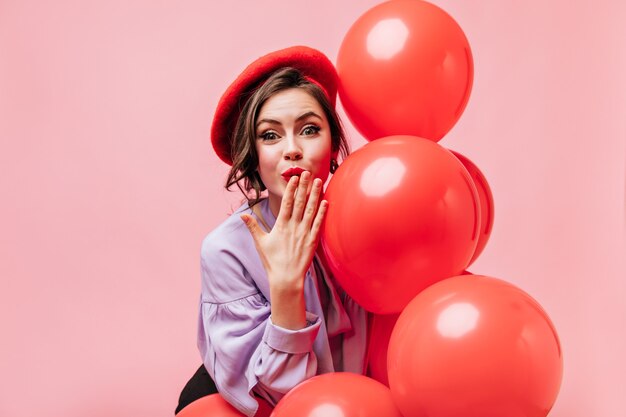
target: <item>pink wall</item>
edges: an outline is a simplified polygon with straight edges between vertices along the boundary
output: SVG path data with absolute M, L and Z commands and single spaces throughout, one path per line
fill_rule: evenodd
M 213 2 L 194 0 L 174 2 L 139 0 L 81 1 L 0 0 L 0 416 L 171 416 L 179 391 L 200 362 L 195 346 L 196 305 L 199 288 L 199 244 L 205 233 L 222 220 L 239 197 L 220 190 L 227 168 L 211 154 L 208 137 L 210 118 L 222 89 L 250 59 L 274 49 L 300 43 L 319 48 L 334 59 L 345 32 L 358 16 L 378 2 L 364 0 L 351 2 L 290 0 Z M 473 48 L 476 70 L 474 89 L 464 116 L 441 144 L 464 153 L 481 168 L 492 186 L 496 205 L 496 220 L 491 240 L 471 271 L 508 279 L 534 296 L 551 315 L 562 341 L 566 368 L 561 394 L 551 415 L 556 417 L 623 416 L 626 412 L 624 384 L 626 341 L 625 273 L 626 71 L 626 5 L 611 1 L 449 1 L 434 1 L 454 16 L 464 29 Z M 351 128 L 354 148 L 364 143 Z

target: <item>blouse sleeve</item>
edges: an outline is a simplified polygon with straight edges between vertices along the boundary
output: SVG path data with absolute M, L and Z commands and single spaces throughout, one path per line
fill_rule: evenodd
M 204 255 L 202 259 L 203 295 L 201 300 L 198 335 L 198 344 L 205 366 L 215 382 L 220 394 L 231 404 L 246 415 L 253 416 L 258 406 L 253 394 L 256 393 L 274 405 L 294 386 L 317 374 L 317 359 L 313 351 L 313 344 L 321 325 L 321 319 L 312 313 L 306 312 L 307 327 L 294 331 L 272 325 L 270 313 L 270 304 L 251 281 L 247 283 L 246 277 L 223 261 L 228 258 L 228 254 L 221 254 L 222 261 L 209 263 Z M 223 302 L 216 300 L 210 288 L 213 282 L 220 286 L 223 294 L 225 282 L 229 288 L 247 289 L 248 295 Z

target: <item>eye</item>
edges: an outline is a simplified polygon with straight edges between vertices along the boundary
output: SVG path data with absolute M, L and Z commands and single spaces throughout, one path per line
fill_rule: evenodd
M 302 135 L 308 136 L 312 136 L 318 133 L 321 129 L 319 126 L 313 125 L 308 125 L 304 127 L 302 131 Z
M 269 130 L 271 131 L 265 131 L 258 135 L 258 138 L 263 140 L 266 141 L 270 141 L 275 140 L 279 138 L 276 132 Z

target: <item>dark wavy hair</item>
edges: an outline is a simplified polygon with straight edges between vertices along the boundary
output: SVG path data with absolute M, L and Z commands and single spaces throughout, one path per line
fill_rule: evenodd
M 256 138 L 256 122 L 261 108 L 268 99 L 277 93 L 286 89 L 297 88 L 302 89 L 312 96 L 320 105 L 329 123 L 333 152 L 338 151 L 342 160 L 348 156 L 350 149 L 340 120 L 335 109 L 331 105 L 325 92 L 316 84 L 306 79 L 304 75 L 296 69 L 289 67 L 285 67 L 273 73 L 261 86 L 249 93 L 249 97 L 241 97 L 245 103 L 242 108 L 231 141 L 231 156 L 233 163 L 227 178 L 225 188 L 230 191 L 232 186 L 236 185 L 246 198 L 250 207 L 262 200 L 261 193 L 267 189 L 262 182 L 258 172 L 258 157 L 255 144 Z

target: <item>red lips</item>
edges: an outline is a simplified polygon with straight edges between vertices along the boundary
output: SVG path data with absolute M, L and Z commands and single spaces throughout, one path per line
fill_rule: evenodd
M 291 167 L 283 172 L 281 175 L 286 181 L 290 181 L 288 180 L 293 176 L 300 176 L 301 173 L 305 171 L 305 169 L 298 167 Z

